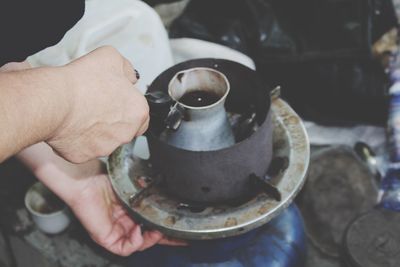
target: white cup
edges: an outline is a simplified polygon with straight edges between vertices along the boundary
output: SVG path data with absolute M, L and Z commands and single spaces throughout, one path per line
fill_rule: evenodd
M 30 213 L 33 220 L 39 229 L 45 233 L 50 234 L 57 234 L 63 231 L 67 228 L 70 223 L 70 218 L 68 214 L 68 209 L 66 205 L 53 193 L 48 189 L 42 184 L 42 183 L 38 182 L 30 187 L 25 196 L 25 205 L 27 209 Z

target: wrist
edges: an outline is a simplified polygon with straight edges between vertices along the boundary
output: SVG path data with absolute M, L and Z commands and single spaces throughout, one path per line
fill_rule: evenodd
M 70 184 L 71 184 L 68 180 L 69 178 L 67 172 L 63 171 L 66 167 L 64 166 L 69 166 L 69 163 L 64 161 L 55 154 L 51 148 L 45 143 L 41 142 L 25 149 L 16 155 L 17 157 L 36 177 L 52 191 L 68 204 L 68 197 L 66 189 L 70 190 Z
M 80 194 L 84 194 L 85 190 L 91 186 L 96 178 L 104 174 L 104 165 L 99 161 L 95 160 L 82 164 L 72 164 L 54 154 L 48 146 L 48 155 L 43 155 L 45 159 L 41 160 L 35 162 L 37 168 L 32 168 L 34 175 L 52 191 L 62 199 L 66 204 L 72 208 L 79 205 Z M 30 159 L 34 161 L 36 159 Z
M 24 70 L 19 69 L 6 71 L 0 73 L 0 85 L 1 89 L 0 106 L 0 125 L 9 129 L 0 133 L 0 162 L 6 158 L 33 144 L 46 140 L 61 126 L 68 115 L 70 108 L 71 98 L 68 92 L 68 80 L 59 66 L 54 68 L 40 68 Z
M 49 86 L 45 86 L 41 89 L 45 91 L 44 94 L 48 96 L 48 101 L 44 104 L 48 106 L 43 110 L 46 114 L 45 122 L 42 123 L 47 126 L 46 130 L 43 134 L 39 141 L 47 141 L 59 133 L 63 128 L 68 121 L 69 115 L 72 109 L 73 101 L 73 93 L 71 89 L 69 75 L 67 70 L 63 67 L 53 67 L 49 68 L 43 68 L 42 70 Z

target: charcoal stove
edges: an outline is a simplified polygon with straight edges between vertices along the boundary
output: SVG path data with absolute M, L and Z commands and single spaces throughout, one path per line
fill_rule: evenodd
M 264 225 L 279 214 L 290 205 L 294 198 L 303 186 L 309 162 L 309 141 L 304 127 L 300 118 L 290 107 L 287 103 L 275 95 L 271 102 L 270 117 L 273 131 L 271 137 L 273 150 L 271 164 L 267 178 L 272 191 L 254 190 L 253 194 L 234 202 L 209 203 L 188 201 L 165 190 L 163 183 L 163 174 L 158 171 L 151 160 L 144 160 L 137 157 L 133 154 L 134 143 L 127 144 L 120 147 L 109 157 L 108 166 L 109 177 L 116 194 L 134 219 L 142 223 L 145 227 L 158 230 L 169 236 L 189 240 L 208 240 L 217 239 L 240 235 Z M 193 67 L 211 67 L 221 71 L 229 77 L 229 72 L 235 72 L 231 62 L 227 63 L 231 68 L 224 68 L 225 60 L 205 59 L 182 64 L 178 68 Z

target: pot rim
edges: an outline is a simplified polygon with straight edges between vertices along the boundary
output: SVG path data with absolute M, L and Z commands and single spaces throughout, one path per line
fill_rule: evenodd
M 168 92 L 169 96 L 181 106 L 190 110 L 200 110 L 209 109 L 218 105 L 225 100 L 228 95 L 230 91 L 230 83 L 226 76 L 221 72 L 217 70 L 211 68 L 205 67 L 194 67 L 177 72 L 171 79 L 168 85 Z M 194 107 L 196 106 L 191 106 L 184 104 L 177 99 L 172 95 L 171 89 L 171 85 L 174 80 L 181 74 L 191 72 L 196 70 L 205 70 L 216 73 L 222 77 L 226 84 L 227 88 L 225 93 L 221 96 L 219 100 L 212 104 L 206 106 Z

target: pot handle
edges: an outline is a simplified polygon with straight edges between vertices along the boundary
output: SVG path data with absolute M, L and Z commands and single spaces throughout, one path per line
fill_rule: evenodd
M 171 130 L 176 131 L 179 127 L 184 117 L 185 110 L 177 101 L 171 108 L 164 122 L 165 122 L 166 128 Z
M 169 95 L 162 91 L 155 91 L 144 94 L 147 100 L 150 107 L 150 114 L 157 114 L 156 116 L 162 119 L 164 124 L 166 128 L 171 130 L 176 131 L 179 127 L 183 118 L 185 113 L 185 109 L 170 97 Z

